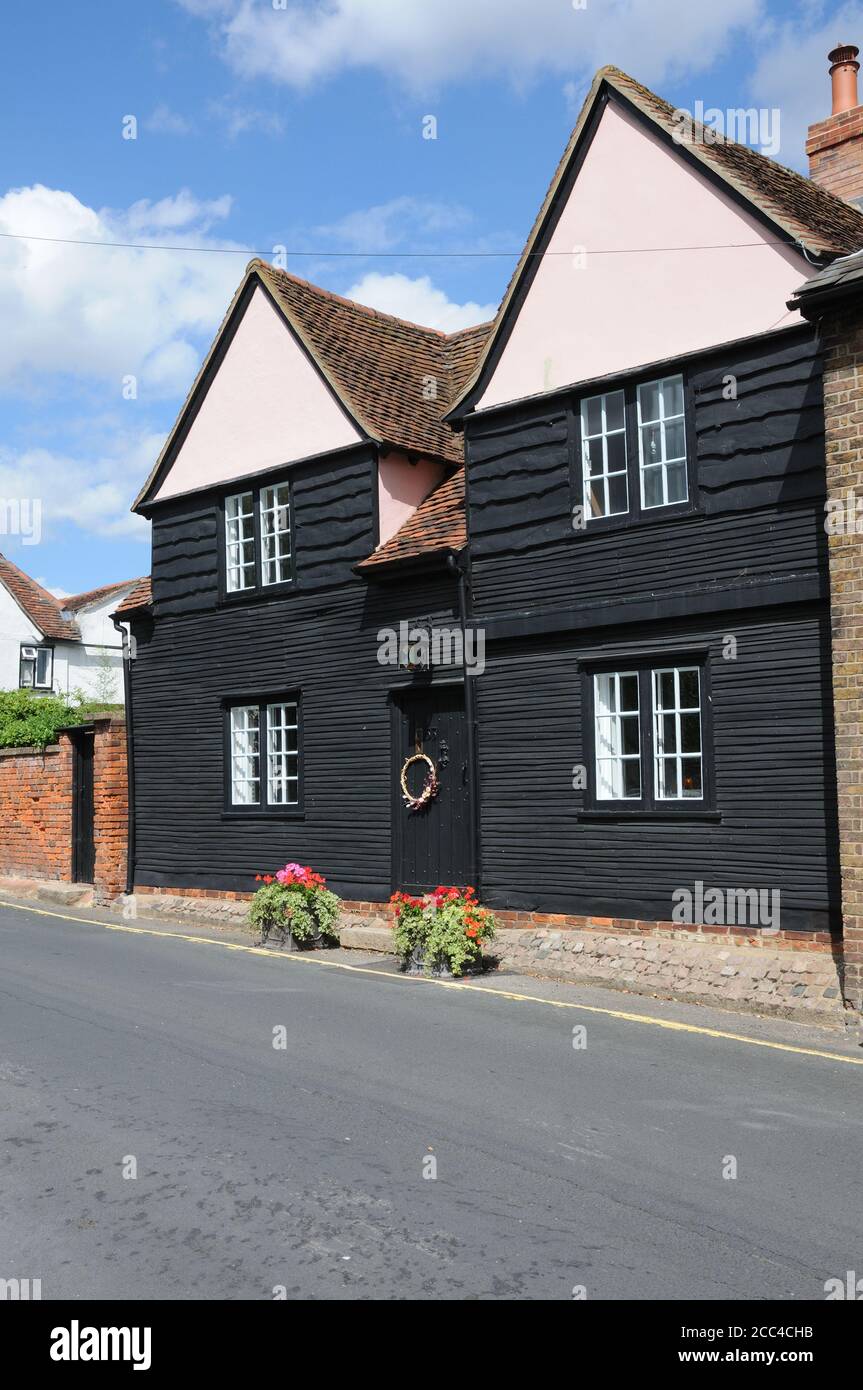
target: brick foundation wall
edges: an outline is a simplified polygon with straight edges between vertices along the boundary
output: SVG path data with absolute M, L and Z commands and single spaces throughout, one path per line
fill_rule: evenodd
M 68 733 L 60 733 L 58 744 L 44 749 L 0 749 L 0 875 L 69 882 L 72 875 L 73 773 L 73 743 Z M 98 898 L 115 898 L 125 886 L 128 802 L 125 722 L 114 717 L 94 721 L 94 755 L 93 759 L 95 863 L 94 884 Z
M 780 931 L 768 933 L 759 928 L 738 926 L 686 925 L 675 923 L 493 909 L 501 928 L 507 929 L 594 932 L 606 935 L 644 936 L 719 944 L 722 940 L 733 946 L 836 954 L 841 943 L 825 932 Z M 188 888 L 135 886 L 135 894 L 139 897 L 151 896 L 178 903 L 184 899 L 201 903 L 204 908 L 207 901 L 240 904 L 250 901 L 252 893 Z M 341 904 L 344 919 L 382 920 L 391 924 L 393 917 L 389 904 L 344 899 Z
M 809 160 L 809 175 L 812 180 L 838 197 L 849 202 L 863 196 L 863 105 L 813 124 L 809 129 L 806 150 Z
M 824 381 L 827 489 L 830 501 L 855 504 L 850 527 L 846 509 L 844 526 L 828 536 L 832 621 L 833 690 L 836 745 L 846 999 L 854 1008 L 863 1009 L 863 307 L 828 316 L 822 327 L 825 348 Z
M 8 875 L 68 881 L 71 865 L 72 781 L 71 745 L 66 741 L 43 749 L 0 749 L 0 872 Z

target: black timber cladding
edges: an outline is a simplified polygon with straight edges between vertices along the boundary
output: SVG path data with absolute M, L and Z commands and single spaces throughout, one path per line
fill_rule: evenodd
M 473 619 L 490 631 L 485 674 L 477 678 L 483 889 L 493 906 L 665 920 L 673 889 L 702 881 L 724 887 L 780 887 L 784 926 L 821 927 L 838 912 L 837 839 L 827 606 L 823 598 L 826 564 L 820 363 L 810 331 L 714 353 L 687 366 L 699 508 L 694 514 L 574 535 L 574 402 L 557 397 L 467 420 L 468 508 Z M 376 470 L 371 447 L 291 470 L 296 583 L 284 596 L 225 606 L 219 599 L 220 508 L 223 491 L 179 500 L 154 510 L 154 624 L 137 623 L 138 655 L 133 665 L 138 832 L 136 880 L 140 885 L 252 889 L 254 876 L 292 857 L 313 864 L 347 897 L 384 901 L 391 889 L 392 820 L 399 810 L 391 768 L 391 687 L 420 683 L 377 663 L 377 631 L 423 615 L 454 626 L 457 610 L 456 582 L 446 573 L 406 576 L 393 586 L 369 585 L 351 570 L 377 543 Z M 573 768 L 583 760 L 581 673 L 585 661 L 702 646 L 711 669 L 717 821 L 590 820 L 572 782 Z M 265 825 L 223 813 L 222 701 L 228 696 L 303 693 L 305 797 L 303 817 Z M 700 608 L 687 595 L 714 586 L 728 590 Z M 647 620 L 626 626 L 628 600 L 648 606 Z M 555 614 L 579 607 L 579 622 L 556 623 Z M 735 661 L 721 654 L 729 633 L 738 641 Z M 736 400 L 723 397 L 729 374 L 736 378 Z M 501 635 L 515 619 L 521 636 Z
M 355 455 L 291 470 L 296 585 L 278 597 L 252 596 L 248 603 L 222 603 L 219 598 L 220 494 L 177 501 L 155 511 L 153 527 L 154 620 L 134 623 L 137 656 L 132 665 L 136 783 L 136 882 L 141 886 L 192 887 L 254 891 L 254 873 L 272 871 L 290 859 L 313 864 L 337 891 L 350 898 L 385 901 L 393 889 L 391 859 L 392 771 L 392 691 L 424 688 L 430 679 L 378 663 L 378 631 L 428 616 L 450 628 L 457 627 L 457 585 L 447 572 L 413 577 L 397 585 L 368 586 L 351 568 L 375 547 L 377 472 L 369 449 Z M 302 695 L 304 804 L 302 814 L 268 815 L 266 821 L 224 809 L 223 701 L 263 695 L 276 697 L 296 690 Z M 433 681 L 458 679 L 458 671 L 434 672 Z
M 574 532 L 571 509 L 581 500 L 577 442 L 577 402 L 601 386 L 466 418 L 466 467 L 474 623 L 488 638 L 486 673 L 477 681 L 483 888 L 491 905 L 667 921 L 673 889 L 701 881 L 723 887 L 780 887 L 785 926 L 809 930 L 839 921 L 838 841 L 830 668 L 821 364 L 814 333 L 806 328 L 774 339 L 737 345 L 686 363 L 689 447 L 694 456 L 697 510 L 688 515 Z M 695 643 L 703 646 L 711 680 L 717 820 L 587 817 L 585 793 L 573 790 L 573 773 L 587 757 L 581 702 L 584 663 L 664 649 L 672 653 Z M 722 656 L 728 636 L 738 642 L 735 661 Z M 636 377 L 647 381 L 674 370 L 671 365 Z

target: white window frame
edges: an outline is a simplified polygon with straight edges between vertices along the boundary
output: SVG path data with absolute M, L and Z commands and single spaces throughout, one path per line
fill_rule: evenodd
M 654 797 L 655 801 L 704 801 L 704 734 L 702 710 L 702 681 L 700 667 L 693 665 L 676 667 L 659 667 L 651 670 L 653 727 Z M 684 715 L 698 715 L 699 749 L 697 754 L 682 751 L 682 719 Z M 698 690 L 698 706 L 682 706 L 681 701 L 681 675 L 695 673 Z M 700 776 L 700 789 L 697 794 L 683 792 L 684 764 L 697 762 Z M 662 705 L 661 680 L 663 675 L 672 675 L 674 679 L 674 703 L 671 708 Z M 670 754 L 665 751 L 664 718 L 668 716 L 674 716 L 675 748 Z M 673 796 L 666 793 L 666 764 L 674 763 L 678 790 Z
M 290 495 L 290 485 L 286 482 L 261 488 L 259 496 L 260 529 L 261 539 L 261 582 L 264 587 L 288 582 L 291 578 L 292 554 Z
M 641 751 L 641 736 L 640 683 L 637 670 L 593 673 L 593 690 L 594 752 L 596 801 L 624 801 L 641 802 L 643 798 L 643 777 Z M 623 794 L 623 766 L 624 762 L 636 762 L 639 770 L 639 792 L 637 796 Z M 620 681 L 630 678 L 636 681 L 637 704 L 634 710 L 622 711 L 620 705 Z M 634 719 L 638 735 L 638 751 L 634 753 L 623 753 L 623 719 Z M 602 695 L 601 682 L 610 682 L 611 700 L 605 700 Z M 612 774 L 608 778 L 604 768 L 610 768 Z
M 300 783 L 300 752 L 299 743 L 300 733 L 299 704 L 295 699 L 269 704 L 266 708 L 267 738 L 267 804 L 271 807 L 298 807 Z M 296 759 L 296 773 L 288 773 L 289 759 Z M 286 793 L 280 796 L 279 791 Z
M 225 538 L 226 588 L 229 593 L 243 592 L 256 586 L 256 579 L 255 494 L 253 490 L 244 490 L 225 499 Z M 243 547 L 250 543 L 252 547 L 252 557 L 250 561 L 243 558 Z M 244 506 L 248 500 L 248 510 Z
M 689 499 L 685 406 L 685 384 L 681 372 L 670 376 L 638 384 L 636 391 L 640 498 L 642 511 L 657 511 L 660 507 L 685 504 Z M 645 431 L 659 425 L 662 457 L 655 461 L 646 460 L 644 444 Z M 668 471 L 671 466 L 682 464 L 685 492 L 683 497 L 668 499 Z M 645 478 L 647 473 L 659 472 L 662 480 L 662 501 L 648 504 L 645 499 Z M 683 442 L 682 454 L 669 457 L 667 451 L 667 426 L 672 423 L 681 425 Z M 644 419 L 642 412 L 643 393 L 653 388 L 657 389 L 659 413 L 657 419 Z M 670 415 L 666 411 L 666 393 L 668 387 L 679 385 L 682 405 L 681 411 Z
M 37 643 L 22 643 L 20 647 L 19 660 L 19 688 L 36 690 L 49 691 L 53 688 L 53 666 L 54 652 L 53 647 Z M 47 672 L 47 678 L 39 681 L 39 669 L 40 661 L 42 657 L 46 658 Z M 32 681 L 26 683 L 22 679 L 25 665 L 32 667 Z M 24 654 L 32 652 L 32 657 Z
M 629 488 L 629 466 L 626 421 L 627 402 L 624 390 L 620 389 L 583 398 L 580 403 L 583 498 L 585 522 L 596 521 L 607 517 L 627 515 L 630 509 Z M 626 494 L 626 507 L 615 512 L 609 511 L 609 478 L 623 476 Z M 608 438 L 620 435 L 624 439 L 624 460 L 622 468 L 609 470 Z M 621 396 L 623 424 L 619 429 L 607 429 L 607 402 L 613 396 Z M 590 442 L 596 439 L 602 439 L 602 473 L 590 474 Z M 601 428 L 599 432 L 590 433 L 588 429 L 588 406 L 597 400 L 601 402 Z M 602 482 L 604 509 L 601 513 L 593 513 L 591 498 L 591 485 Z
M 261 749 L 260 706 L 256 704 L 230 706 L 229 715 L 229 746 L 231 793 L 231 804 L 236 807 L 261 807 Z M 242 794 L 242 788 L 253 789 L 251 796 Z M 254 723 L 249 717 L 254 715 Z

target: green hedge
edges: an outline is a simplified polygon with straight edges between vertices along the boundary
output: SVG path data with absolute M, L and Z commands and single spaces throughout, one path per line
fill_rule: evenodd
M 88 701 L 76 695 L 65 697 L 35 695 L 29 690 L 0 691 L 0 747 L 43 747 L 57 741 L 58 729 L 87 722 L 95 712 L 121 710 L 122 706 L 106 707 L 103 702 Z

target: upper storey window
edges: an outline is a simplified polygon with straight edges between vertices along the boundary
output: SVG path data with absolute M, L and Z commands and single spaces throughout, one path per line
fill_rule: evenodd
M 675 375 L 581 399 L 579 410 L 584 515 L 587 523 L 688 504 L 689 496 L 683 375 Z
M 224 512 L 225 588 L 228 595 L 289 583 L 292 578 L 292 544 L 290 484 L 282 483 L 248 490 L 226 498 Z

